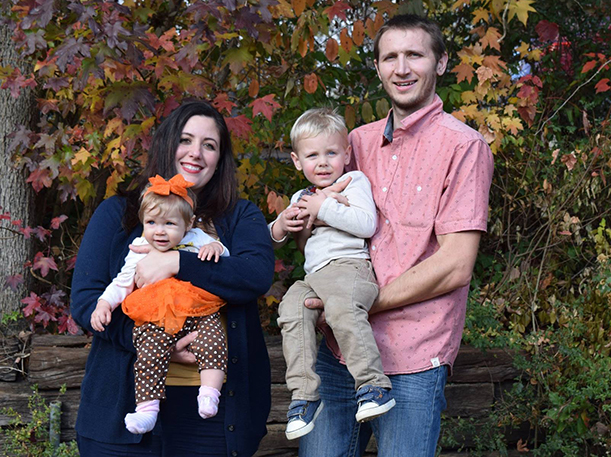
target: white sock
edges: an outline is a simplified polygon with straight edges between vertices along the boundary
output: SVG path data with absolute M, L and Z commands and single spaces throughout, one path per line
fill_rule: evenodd
M 204 419 L 210 418 L 215 416 L 218 411 L 218 407 L 220 392 L 216 389 L 212 387 L 206 386 L 201 386 L 199 390 L 199 394 L 197 398 L 198 402 L 198 411 L 200 416 Z
M 159 410 L 159 400 L 152 400 L 137 404 L 136 412 L 134 413 L 127 414 L 124 420 L 127 430 L 134 434 L 143 434 L 152 431 L 156 422 Z

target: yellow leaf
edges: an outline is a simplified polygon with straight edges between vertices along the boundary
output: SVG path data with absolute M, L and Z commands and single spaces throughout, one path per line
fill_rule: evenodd
M 461 93 L 461 97 L 462 101 L 466 104 L 478 102 L 474 92 L 472 91 L 465 91 Z
M 106 138 L 116 131 L 118 135 L 122 135 L 121 134 L 123 130 L 123 124 L 121 119 L 119 118 L 112 118 L 107 124 L 106 128 L 104 132 L 104 138 Z M 119 132 L 117 130 L 120 128 Z
M 512 116 L 515 111 L 517 111 L 517 108 L 512 104 L 507 104 L 504 109 L 504 113 L 508 116 Z
M 470 0 L 457 0 L 450 8 L 451 10 L 455 10 L 463 6 L 464 5 L 468 5 L 470 4 Z
M 501 121 L 497 113 L 491 113 L 486 117 L 486 121 L 489 126 L 494 130 L 496 130 L 501 127 Z
M 347 107 L 346 105 L 344 116 L 348 129 L 353 129 L 356 123 L 356 115 L 355 110 L 352 106 L 348 105 Z
M 290 18 L 294 17 L 293 9 L 290 3 L 285 0 L 277 0 L 278 4 L 269 7 L 270 10 L 274 17 L 275 18 L 279 18 L 281 17 L 286 18 Z
M 488 23 L 489 15 L 489 11 L 485 9 L 481 8 L 478 8 L 472 13 L 474 17 L 471 24 L 475 24 L 481 20 L 483 20 L 487 23 Z
M 365 102 L 362 106 L 361 111 L 362 117 L 364 121 L 368 123 L 374 120 L 373 109 L 370 103 L 369 102 Z
M 503 125 L 503 127 L 513 135 L 517 135 L 519 130 L 523 130 L 523 126 L 521 121 L 519 118 L 513 117 L 505 117 L 502 119 Z
M 520 53 L 520 57 L 524 57 L 528 56 L 528 52 L 529 46 L 527 43 L 523 42 L 521 42 L 521 45 L 515 50 Z
M 142 131 L 143 134 L 147 134 L 154 125 L 156 120 L 156 116 L 150 116 L 145 120 L 141 123 L 141 127 Z
M 390 107 L 389 103 L 387 99 L 384 98 L 379 100 L 376 103 L 376 112 L 378 119 L 382 119 L 386 117 L 390 109 Z
M 85 164 L 91 156 L 91 154 L 85 148 L 81 147 L 81 149 L 74 156 L 74 157 L 71 162 L 73 166 L 78 164 L 79 162 Z
M 531 5 L 535 0 L 518 0 L 515 2 L 512 1 L 509 7 L 509 21 L 515 16 L 526 26 L 529 12 L 537 12 Z
M 108 198 L 116 194 L 118 184 L 124 181 L 123 176 L 122 176 L 114 170 L 106 181 L 106 192 L 104 198 Z
M 540 49 L 535 49 L 530 52 L 529 51 L 528 57 L 533 60 L 535 61 L 539 61 L 541 58 L 542 54 L 542 50 Z

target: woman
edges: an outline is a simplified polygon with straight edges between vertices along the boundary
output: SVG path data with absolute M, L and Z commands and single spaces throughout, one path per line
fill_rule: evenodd
M 196 366 L 172 363 L 168 377 L 167 399 L 161 405 L 159 425 L 153 432 L 145 435 L 134 435 L 126 430 L 122 419 L 135 406 L 133 370 L 135 352 L 132 342 L 133 322 L 117 309 L 110 324 L 104 332 L 95 332 L 81 389 L 81 400 L 76 426 L 78 444 L 82 457 L 101 455 L 161 455 L 171 457 L 186 455 L 241 456 L 253 454 L 266 431 L 265 424 L 270 406 L 270 368 L 259 320 L 256 299 L 270 287 L 273 275 L 274 257 L 265 221 L 260 211 L 251 203 L 237 198 L 236 170 L 228 130 L 223 118 L 212 106 L 204 102 L 189 102 L 182 105 L 163 121 L 155 133 L 147 164 L 139 179 L 139 188 L 124 196 L 110 198 L 101 204 L 91 219 L 80 247 L 73 280 L 71 309 L 74 319 L 84 328 L 91 331 L 90 318 L 99 297 L 121 268 L 131 241 L 143 233 L 137 214 L 139 194 L 150 177 L 158 174 L 168 179 L 178 172 L 193 185 L 198 198 L 196 213 L 198 224 L 216 232 L 232 255 L 217 262 L 200 262 L 196 254 L 180 251 L 152 252 L 139 262 L 136 272 L 136 284 L 141 287 L 172 276 L 187 281 L 226 300 L 224 309 L 228 349 L 228 369 L 217 416 L 204 420 L 198 415 L 196 399 L 199 382 Z M 195 335 L 191 335 L 178 342 L 172 361 L 193 364 L 194 356 L 183 349 Z

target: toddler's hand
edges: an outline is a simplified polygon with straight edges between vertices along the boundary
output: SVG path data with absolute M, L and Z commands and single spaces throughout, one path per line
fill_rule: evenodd
M 111 305 L 105 300 L 99 300 L 97 304 L 96 308 L 92 314 L 90 323 L 95 330 L 100 332 L 104 331 L 104 327 L 111 322 L 112 310 Z
M 317 220 L 319 211 L 324 201 L 326 200 L 327 196 L 323 191 L 317 189 L 315 195 L 307 195 L 302 197 L 297 203 L 297 205 L 301 211 L 299 217 L 305 220 L 306 218 L 308 219 L 307 223 L 306 228 L 311 228 L 316 220 Z
M 302 230 L 304 225 L 304 219 L 298 219 L 300 209 L 294 205 L 292 205 L 284 210 L 280 215 L 272 227 L 272 235 L 275 240 L 281 240 L 286 236 L 288 232 L 298 232 Z
M 201 247 L 198 254 L 198 258 L 203 261 L 212 260 L 214 257 L 214 262 L 218 262 L 219 258 L 224 250 L 224 246 L 219 242 L 215 241 L 205 245 Z

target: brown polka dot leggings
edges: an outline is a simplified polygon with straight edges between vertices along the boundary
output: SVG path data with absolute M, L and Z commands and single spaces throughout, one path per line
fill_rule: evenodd
M 170 363 L 171 350 L 179 339 L 194 331 L 198 331 L 198 336 L 186 349 L 195 355 L 199 370 L 210 369 L 227 370 L 227 353 L 224 330 L 221 324 L 219 312 L 208 316 L 198 317 L 188 317 L 182 329 L 174 335 L 166 334 L 163 328 L 150 323 L 135 327 L 133 333 L 133 342 L 137 352 L 137 359 L 134 367 L 136 403 L 152 400 L 165 400 L 165 383 Z

